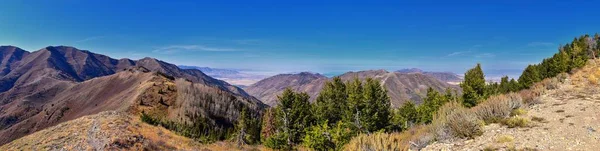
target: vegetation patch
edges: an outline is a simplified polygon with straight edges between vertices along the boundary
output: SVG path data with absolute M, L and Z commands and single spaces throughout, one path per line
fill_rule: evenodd
M 530 122 L 528 119 L 521 117 L 512 117 L 507 119 L 506 119 L 502 121 L 502 124 L 505 125 L 510 128 L 521 127 L 528 127 Z
M 514 138 L 513 136 L 507 135 L 501 135 L 503 136 L 499 136 L 496 140 L 497 143 L 504 143 L 513 142 Z
M 527 114 L 527 110 L 520 108 L 516 109 L 515 109 L 511 112 L 510 116 L 519 116 Z

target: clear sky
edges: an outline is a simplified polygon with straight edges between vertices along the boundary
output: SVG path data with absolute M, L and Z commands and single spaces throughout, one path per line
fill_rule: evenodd
M 451 71 L 461 74 L 479 61 L 488 75 L 518 75 L 527 64 L 538 62 L 556 52 L 559 45 L 569 42 L 576 36 L 598 32 L 600 25 L 599 2 L 587 1 L 566 1 L 562 2 L 525 0 L 493 2 L 489 1 L 455 1 L 451 2 L 433 1 L 407 2 L 339 1 L 304 1 L 297 2 L 275 1 L 194 1 L 108 0 L 89 1 L 69 0 L 6 0 L 0 4 L 0 45 L 16 45 L 31 52 L 50 45 L 68 45 L 117 58 L 129 58 L 136 59 L 148 56 L 176 64 L 224 68 L 251 69 L 271 73 L 309 71 L 323 73 L 334 73 L 370 69 L 381 69 L 394 70 L 414 67 L 432 71 Z

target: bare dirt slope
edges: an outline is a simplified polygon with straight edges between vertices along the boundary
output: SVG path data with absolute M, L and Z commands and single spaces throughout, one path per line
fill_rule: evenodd
M 528 127 L 520 128 L 509 128 L 496 124 L 485 126 L 484 134 L 471 140 L 459 140 L 447 143 L 434 143 L 423 150 L 474 150 L 493 149 L 497 150 L 520 149 L 551 150 L 598 150 L 600 147 L 600 87 L 598 84 L 598 77 L 600 77 L 600 62 L 597 61 L 574 73 L 563 83 L 559 84 L 557 89 L 547 91 L 540 98 L 542 103 L 528 107 L 528 113 L 522 116 L 532 120 Z
M 59 124 L 19 139 L 7 144 L 0 146 L 0 150 L 253 150 L 265 150 L 259 146 L 244 146 L 240 148 L 235 147 L 232 143 L 225 142 L 221 142 L 210 144 L 201 144 L 191 139 L 181 136 L 161 127 L 149 125 L 140 121 L 138 117 L 130 115 L 126 113 L 113 111 L 109 111 L 87 116 Z

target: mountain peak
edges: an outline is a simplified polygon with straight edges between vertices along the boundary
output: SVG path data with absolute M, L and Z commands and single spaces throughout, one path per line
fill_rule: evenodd
M 407 69 L 402 69 L 397 71 L 397 72 L 404 73 L 420 73 L 424 72 L 423 70 L 416 68 L 405 68 Z

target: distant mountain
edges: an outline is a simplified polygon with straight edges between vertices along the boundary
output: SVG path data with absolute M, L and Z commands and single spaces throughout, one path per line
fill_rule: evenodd
M 456 84 L 462 81 L 463 80 L 461 76 L 457 74 L 450 72 L 430 72 L 424 71 L 420 69 L 416 68 L 412 68 L 408 69 L 402 69 L 395 72 L 404 73 L 420 73 L 431 76 L 441 81 L 446 82 L 452 84 Z
M 422 100 L 426 93 L 427 88 L 431 87 L 440 92 L 444 92 L 446 88 L 451 88 L 460 92 L 460 88 L 438 80 L 430 76 L 419 73 L 408 73 L 390 72 L 383 70 L 367 70 L 369 71 L 348 72 L 339 76 L 345 81 L 354 79 L 355 77 L 363 80 L 369 77 L 379 80 L 388 91 L 388 94 L 391 98 L 392 107 L 398 107 L 406 101 L 414 101 L 419 104 Z M 256 97 L 265 103 L 272 106 L 277 104 L 277 95 L 281 94 L 285 88 L 289 87 L 296 91 L 307 92 L 311 97 L 311 101 L 315 100 L 326 81 L 331 79 L 319 74 L 316 74 L 305 72 L 297 74 L 282 74 L 267 78 L 245 88 L 246 92 Z
M 255 83 L 267 77 L 267 76 L 263 75 L 248 73 L 240 70 L 230 69 L 223 69 L 206 67 L 188 66 L 183 65 L 179 65 L 180 68 L 185 69 L 197 69 L 210 76 L 217 79 L 222 80 L 240 87 L 245 87 Z
M 323 84 L 328 78 L 322 75 L 308 72 L 303 72 L 295 74 L 281 74 L 277 75 L 261 80 L 256 83 L 244 88 L 245 91 L 252 95 L 256 97 L 264 103 L 273 106 L 277 104 L 277 95 L 281 94 L 281 92 L 288 87 L 296 91 L 306 92 L 310 95 L 311 99 L 314 99 L 322 88 Z
M 220 127 L 231 127 L 239 114 L 240 108 L 246 108 L 256 116 L 267 106 L 258 100 L 239 88 L 206 75 L 199 70 L 193 69 L 181 69 L 174 65 L 152 58 L 145 58 L 138 60 L 122 59 L 118 60 L 88 51 L 65 46 L 47 47 L 30 53 L 18 48 L 10 46 L 0 47 L 1 60 L 0 66 L 4 75 L 0 75 L 0 137 L 0 145 L 50 126 L 87 115 L 94 114 L 104 111 L 116 111 L 129 113 L 136 116 L 143 111 L 175 122 L 188 123 L 196 121 L 201 117 L 208 118 L 207 122 Z

